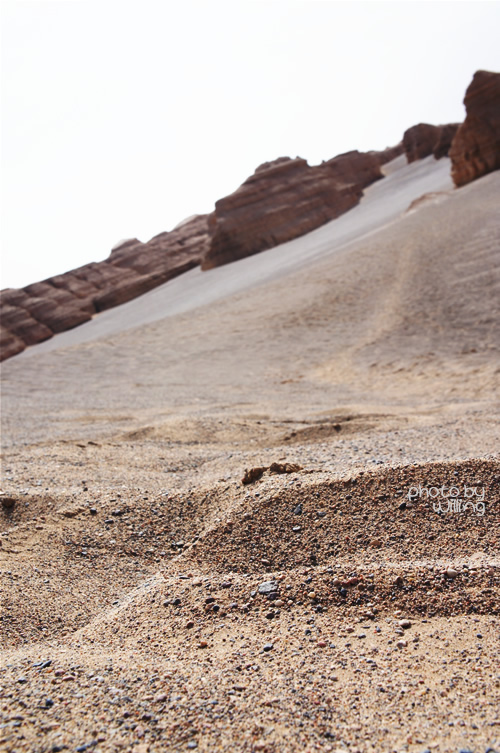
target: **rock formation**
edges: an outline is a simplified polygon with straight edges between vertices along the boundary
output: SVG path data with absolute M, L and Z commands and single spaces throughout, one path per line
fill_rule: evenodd
M 370 153 L 361 153 L 358 151 L 351 151 L 337 156 L 322 164 L 328 167 L 331 175 L 339 184 L 349 184 L 354 186 L 358 189 L 363 189 L 383 176 L 380 170 L 380 163 L 378 159 Z
M 449 151 L 454 137 L 458 130 L 461 124 L 455 123 L 440 126 L 437 140 L 434 145 L 433 154 L 436 159 L 441 159 L 441 158 L 449 155 Z
M 403 143 L 402 141 L 394 146 L 378 151 L 370 151 L 369 154 L 376 158 L 379 164 L 379 165 L 383 165 L 391 161 L 401 155 L 405 152 Z
M 454 139 L 449 153 L 452 163 L 452 177 L 456 186 L 460 186 L 492 171 L 500 168 L 500 73 L 479 71 L 474 74 L 473 79 L 466 92 L 464 102 L 466 109 L 466 117 L 464 122 L 460 127 Z
M 438 159 L 448 154 L 453 138 L 457 131 L 459 124 L 449 124 L 437 126 L 425 123 L 421 123 L 406 130 L 403 137 L 403 145 L 407 158 L 408 163 L 424 158 L 432 154 Z
M 202 269 L 208 269 L 252 255 L 302 235 L 337 217 L 358 203 L 364 187 L 382 177 L 378 160 L 373 155 L 354 151 L 334 158 L 317 166 L 309 166 L 305 160 L 300 158 L 292 159 L 284 157 L 262 165 L 232 194 L 216 202 L 215 213 L 211 215 L 209 225 L 211 236 L 210 247 L 202 262 Z
M 198 215 L 177 226 L 173 231 L 160 234 L 147 243 L 134 240 L 125 242 L 114 248 L 108 260 L 89 264 L 71 271 L 19 289 L 7 289 L 2 291 L 0 309 L 2 329 L 0 335 L 0 361 L 10 357 L 22 351 L 26 347 L 50 338 L 53 334 L 67 330 L 87 321 L 96 313 L 134 298 L 199 264 L 208 246 L 207 215 Z
M 4 327 L 0 325 L 0 352 L 4 360 L 13 356 L 25 349 L 25 343 L 19 338 Z

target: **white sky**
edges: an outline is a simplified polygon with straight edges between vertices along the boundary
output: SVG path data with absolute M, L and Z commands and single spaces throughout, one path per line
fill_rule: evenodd
M 2 252 L 3 264 L 2 287 L 18 287 L 108 256 L 114 243 L 129 236 L 146 241 L 192 214 L 211 211 L 216 200 L 236 189 L 262 162 L 281 156 L 303 156 L 313 165 L 350 149 L 380 149 L 399 142 L 405 129 L 419 122 L 445 123 L 464 119 L 463 95 L 476 69 L 500 70 L 500 2 L 348 2 L 272 0 L 195 2 L 188 0 L 6 0 L 2 2 Z

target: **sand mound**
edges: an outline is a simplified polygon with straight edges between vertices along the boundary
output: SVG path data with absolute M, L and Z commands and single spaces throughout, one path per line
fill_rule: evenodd
M 362 474 L 346 480 L 320 483 L 311 482 L 303 472 L 298 471 L 290 481 L 283 480 L 278 489 L 270 476 L 264 485 L 258 482 L 235 510 L 229 508 L 226 521 L 204 535 L 189 551 L 194 565 L 211 570 L 254 573 L 269 570 L 285 570 L 305 566 L 344 564 L 348 567 L 384 562 L 422 561 L 465 557 L 478 552 L 493 553 L 496 548 L 499 530 L 492 521 L 497 517 L 500 488 L 497 464 L 476 461 L 468 463 L 427 465 Z M 462 497 L 466 486 L 469 490 L 471 503 L 465 512 L 446 513 L 451 499 L 433 491 L 434 498 L 428 497 L 427 489 L 456 487 L 458 477 L 463 506 L 469 500 Z M 412 535 L 415 530 L 419 531 L 418 538 Z M 476 510 L 475 501 L 482 502 Z M 484 510 L 488 503 L 488 516 Z
M 242 484 L 202 489 L 190 493 L 154 495 L 142 492 L 101 496 L 99 501 L 83 504 L 73 497 L 21 496 L 3 511 L 5 530 L 16 528 L 18 534 L 3 540 L 2 559 L 9 559 L 10 579 L 17 589 L 4 599 L 5 614 L 3 639 L 8 645 L 54 635 L 68 635 L 115 601 L 125 600 L 134 621 L 145 587 L 139 589 L 139 601 L 129 593 L 147 577 L 147 594 L 156 582 L 156 599 L 163 602 L 173 591 L 153 574 L 166 566 L 171 582 L 178 582 L 172 572 L 197 573 L 204 583 L 237 577 L 241 587 L 241 574 L 271 579 L 288 572 L 296 582 L 305 570 L 321 573 L 321 588 L 310 602 L 321 610 L 328 605 L 347 607 L 372 602 L 375 576 L 378 606 L 396 599 L 400 607 L 424 614 L 497 613 L 500 607 L 493 586 L 498 574 L 498 551 L 500 490 L 498 464 L 489 460 L 404 467 L 355 475 L 341 480 L 314 480 L 318 472 L 289 464 L 289 474 L 264 473 L 249 489 Z M 206 617 L 206 604 L 196 600 L 162 617 Z M 215 610 L 230 611 L 235 591 L 223 586 Z M 435 567 L 441 588 L 429 598 L 428 566 Z M 233 609 L 247 611 L 253 586 L 249 585 Z M 295 602 L 308 597 L 302 583 L 284 595 Z M 447 580 L 442 575 L 451 561 L 460 566 L 460 577 Z M 486 564 L 482 579 L 471 582 L 469 567 Z M 27 574 L 22 564 L 29 555 L 35 572 Z M 453 498 L 435 490 L 456 487 Z M 38 581 L 37 598 L 33 599 L 34 581 Z M 399 586 L 395 583 L 401 572 L 405 573 Z

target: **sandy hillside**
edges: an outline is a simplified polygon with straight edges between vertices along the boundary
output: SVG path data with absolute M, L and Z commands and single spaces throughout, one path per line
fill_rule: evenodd
M 261 254 L 206 272 L 192 271 L 151 292 L 4 362 L 2 391 L 1 632 L 3 666 L 0 677 L 3 747 L 6 751 L 210 751 L 475 752 L 500 751 L 499 678 L 500 543 L 498 437 L 500 256 L 499 171 L 453 191 L 446 159 L 403 165 L 401 158 L 387 166 L 387 177 L 370 187 L 359 207 L 308 235 Z

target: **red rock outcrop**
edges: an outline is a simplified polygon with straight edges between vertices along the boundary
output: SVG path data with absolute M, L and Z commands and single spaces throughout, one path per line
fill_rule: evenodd
M 406 154 L 408 163 L 424 158 L 432 154 L 438 159 L 447 155 L 454 136 L 460 124 L 449 124 L 437 126 L 425 123 L 421 123 L 406 130 L 403 136 L 403 144 Z
M 440 159 L 445 156 L 448 156 L 451 145 L 460 125 L 459 123 L 453 123 L 445 125 L 439 127 L 439 131 L 438 138 L 433 149 L 433 154 L 436 159 Z
M 484 71 L 476 71 L 465 95 L 464 102 L 466 109 L 466 117 L 464 123 L 460 126 L 454 139 L 449 153 L 452 163 L 452 177 L 456 186 L 460 186 L 470 182 L 481 176 L 500 168 L 500 73 Z
M 210 248 L 202 263 L 202 270 L 210 269 L 255 254 L 302 235 L 337 217 L 357 204 L 366 185 L 382 177 L 379 163 L 373 155 L 350 152 L 316 166 L 309 166 L 305 160 L 300 158 L 293 159 L 285 157 L 263 164 L 232 194 L 216 202 L 215 213 L 211 215 L 209 225 L 211 236 Z
M 181 268 L 183 272 L 187 264 L 197 265 L 201 256 L 206 252 L 208 244 L 207 215 L 195 215 L 176 226 L 172 231 L 159 234 L 146 243 L 135 240 L 130 240 L 113 249 L 108 260 L 110 264 L 124 268 L 130 268 L 142 275 L 165 275 L 168 280 L 173 270 Z
M 8 331 L 18 338 L 22 340 L 25 345 L 31 345 L 49 338 L 54 334 L 45 324 L 34 318 L 30 312 L 21 305 L 14 303 L 10 304 L 6 294 L 3 298 L 1 306 L 1 320 L 3 329 Z M 12 291 L 8 290 L 4 292 L 8 294 Z M 38 300 L 34 298 L 34 303 Z
M 193 217 L 177 226 L 173 231 L 160 234 L 147 243 L 134 240 L 125 242 L 114 248 L 106 261 L 89 264 L 71 271 L 19 289 L 8 289 L 1 292 L 0 313 L 2 327 L 0 343 L 0 361 L 22 351 L 25 347 L 50 338 L 53 334 L 67 330 L 87 321 L 97 312 L 118 305 L 134 298 L 199 264 L 208 247 L 208 223 L 207 214 Z
M 415 161 L 426 157 L 433 153 L 434 146 L 438 139 L 438 127 L 429 124 L 421 123 L 406 130 L 403 136 L 403 143 L 408 163 L 411 163 Z
M 11 332 L 2 326 L 0 326 L 0 352 L 2 355 L 4 360 L 13 356 L 23 351 L 26 346 L 22 340 Z
M 358 151 L 351 151 L 346 153 L 339 155 L 323 163 L 329 170 L 334 179 L 340 184 L 350 184 L 359 189 L 363 189 L 383 176 L 380 170 L 380 162 L 372 153 L 362 153 Z
M 370 151 L 369 154 L 375 157 L 381 166 L 391 161 L 401 155 L 405 152 L 404 146 L 402 141 L 396 145 L 391 147 L 387 147 L 386 149 L 377 151 Z
M 26 293 L 23 289 L 24 296 L 15 302 L 11 298 L 9 307 L 9 295 L 3 297 L 1 314 L 2 318 L 2 325 L 23 339 L 28 345 L 46 339 L 56 333 L 70 329 L 89 320 L 92 316 L 88 312 L 74 304 L 60 302 L 48 295 L 40 297 Z M 27 326 L 25 335 L 23 326 Z

